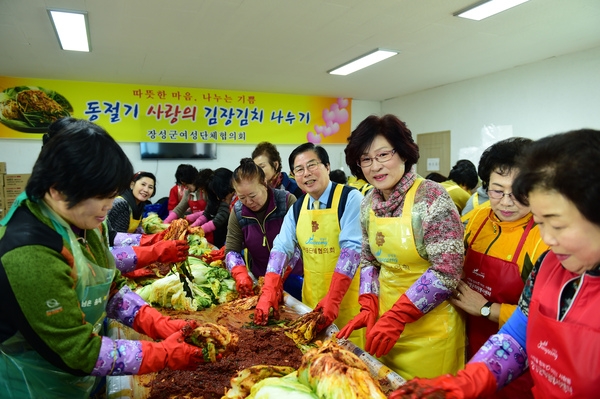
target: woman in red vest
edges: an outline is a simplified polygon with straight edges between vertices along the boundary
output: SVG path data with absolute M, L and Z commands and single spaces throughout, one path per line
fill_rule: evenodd
M 486 149 L 479 164 L 479 169 L 488 184 L 489 205 L 473 209 L 465 229 L 465 243 L 466 253 L 463 271 L 464 277 L 459 283 L 452 303 L 467 313 L 467 358 L 472 357 L 493 333 L 502 327 L 515 310 L 525 283 L 534 265 L 540 256 L 548 250 L 548 246 L 542 241 L 540 231 L 534 220 L 529 207 L 515 199 L 512 190 L 514 179 L 518 172 L 517 159 L 533 140 L 519 137 L 513 137 L 496 143 Z M 494 399 L 523 399 L 532 398 L 531 388 L 533 384 L 529 372 L 525 372 L 518 380 L 493 395 Z
M 600 213 L 597 208 L 600 201 L 600 131 L 585 129 L 547 137 L 534 142 L 525 152 L 525 157 L 519 167 L 520 171 L 512 186 L 513 193 L 520 202 L 530 206 L 543 240 L 551 249 L 537 261 L 528 279 L 515 312 L 497 334 L 492 335 L 457 376 L 447 375 L 431 379 L 415 378 L 393 393 L 389 398 L 448 397 L 475 398 L 489 395 L 513 381 L 529 367 L 533 381 L 532 393 L 535 398 L 586 398 L 597 397 L 600 384 L 600 318 L 597 313 L 600 303 Z

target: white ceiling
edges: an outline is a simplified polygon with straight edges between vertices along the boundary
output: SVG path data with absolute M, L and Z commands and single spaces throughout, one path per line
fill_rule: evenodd
M 206 88 L 231 90 L 343 97 L 380 101 L 566 54 L 600 46 L 600 0 L 533 0 L 480 22 L 453 17 L 454 13 L 477 0 L 38 0 L 0 0 L 0 76 L 8 76 Z M 88 12 L 91 31 L 92 53 L 61 51 L 45 8 L 84 10 Z M 374 66 L 345 77 L 329 75 L 326 71 L 378 47 L 399 50 L 400 54 Z

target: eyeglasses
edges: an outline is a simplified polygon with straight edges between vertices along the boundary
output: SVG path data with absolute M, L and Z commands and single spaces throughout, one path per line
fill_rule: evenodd
M 306 171 L 313 172 L 316 170 L 319 164 L 322 164 L 322 162 L 316 161 L 311 161 L 304 166 L 306 167 L 299 166 L 293 169 L 293 174 L 296 176 L 300 176 L 304 175 Z
M 497 190 L 488 190 L 487 192 L 489 197 L 493 199 L 500 200 L 505 196 L 514 201 L 515 199 L 513 193 L 504 193 L 503 191 Z
M 357 165 L 364 168 L 365 167 L 370 167 L 372 164 L 374 159 L 375 160 L 380 163 L 384 163 L 390 160 L 392 157 L 396 152 L 396 150 L 392 150 L 390 151 L 382 152 L 373 157 L 374 158 L 368 157 L 362 157 L 357 161 Z

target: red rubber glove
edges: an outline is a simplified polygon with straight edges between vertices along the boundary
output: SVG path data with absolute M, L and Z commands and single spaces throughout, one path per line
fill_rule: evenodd
M 242 298 L 249 297 L 254 295 L 253 288 L 253 282 L 248 273 L 247 269 L 245 265 L 236 265 L 231 269 L 231 274 L 234 279 L 236 283 L 236 289 Z
M 201 348 L 189 344 L 184 341 L 184 335 L 182 331 L 177 331 L 162 342 L 140 341 L 142 344 L 142 361 L 140 367 L 139 374 L 145 374 L 162 370 L 167 366 L 173 370 L 195 370 L 199 364 L 204 363 L 204 360 Z
M 224 260 L 225 258 L 225 247 L 224 245 L 221 249 L 213 250 L 209 252 L 204 253 L 200 256 L 203 261 L 209 264 L 214 261 L 220 260 Z
M 279 302 L 282 298 L 283 284 L 281 277 L 276 273 L 269 272 L 265 274 L 265 279 L 261 294 L 256 307 L 254 315 L 254 323 L 260 325 L 266 325 L 267 323 L 270 309 L 273 308 L 273 316 L 275 319 L 279 319 Z
M 165 339 L 183 328 L 187 324 L 191 325 L 192 329 L 197 327 L 196 322 L 193 321 L 189 322 L 183 321 L 185 320 L 172 319 L 170 317 L 164 316 L 157 310 L 148 305 L 144 305 L 140 309 L 137 314 L 132 325 L 132 327 L 135 331 L 140 332 L 150 337 L 155 340 L 161 339 Z
M 474 363 L 468 363 L 464 369 L 459 371 L 455 377 L 449 374 L 430 379 L 416 378 L 411 380 L 389 395 L 389 399 L 445 398 L 460 399 L 466 399 L 483 397 L 487 397 L 493 394 L 497 388 L 496 381 L 492 373 L 484 363 L 478 362 Z
M 132 247 L 138 258 L 136 268 L 139 268 L 150 264 L 157 261 L 164 263 L 171 263 L 180 262 L 186 260 L 188 256 L 189 246 L 186 240 L 163 240 L 151 246 L 136 246 Z
M 404 329 L 406 324 L 417 320 L 424 315 L 412 302 L 404 293 L 389 311 L 385 312 L 366 335 L 366 343 L 365 348 L 367 352 L 378 357 L 382 356 L 388 353 L 396 343 Z
M 340 304 L 352 282 L 351 278 L 341 273 L 334 272 L 332 278 L 328 291 L 324 298 L 318 303 L 314 310 L 315 311 L 321 310 L 324 317 L 320 319 L 319 323 L 317 325 L 317 330 L 320 331 L 331 325 L 338 316 Z
M 149 246 L 157 243 L 163 240 L 166 230 L 156 234 L 143 234 L 140 240 L 140 246 Z
M 358 301 L 361 306 L 360 313 L 347 323 L 337 334 L 337 338 L 348 338 L 353 331 L 362 328 L 366 327 L 366 333 L 368 334 L 377 321 L 379 308 L 378 297 L 374 294 L 370 293 L 360 295 Z

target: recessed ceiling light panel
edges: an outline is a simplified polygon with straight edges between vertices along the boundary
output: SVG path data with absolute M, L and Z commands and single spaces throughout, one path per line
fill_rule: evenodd
M 60 10 L 54 10 L 48 9 L 48 13 L 52 22 L 53 27 L 63 50 L 90 52 L 87 12 Z
M 399 53 L 396 51 L 390 50 L 376 49 L 376 50 L 361 56 L 329 71 L 328 72 L 329 74 L 340 75 L 344 76 L 352 73 L 369 66 L 384 60 Z
M 474 20 L 478 21 L 486 18 L 521 4 L 530 0 L 485 0 L 474 4 L 453 14 L 455 16 Z

